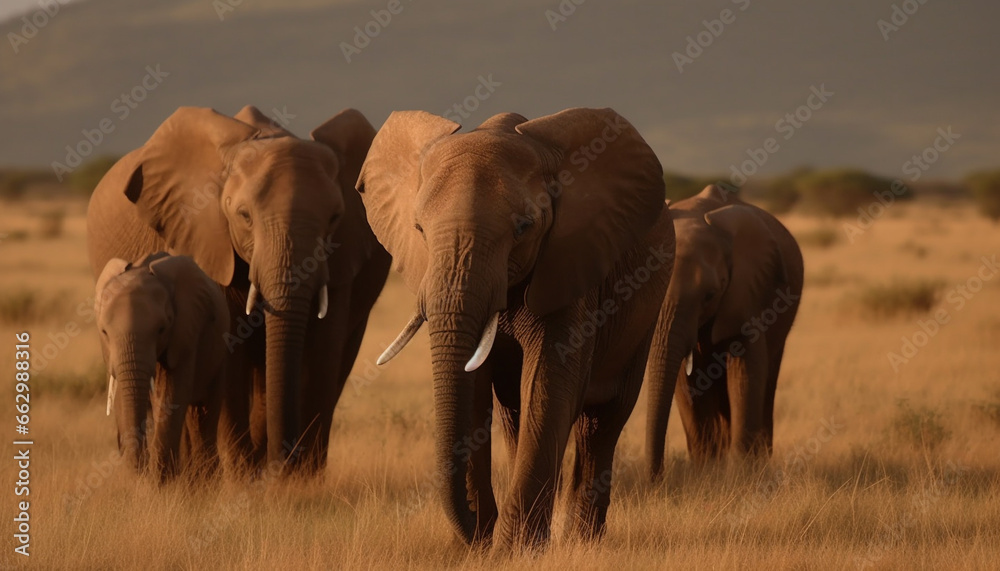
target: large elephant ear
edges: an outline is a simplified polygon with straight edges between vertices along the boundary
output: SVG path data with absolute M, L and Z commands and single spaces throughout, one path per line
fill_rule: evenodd
M 174 310 L 174 320 L 169 344 L 166 354 L 168 365 L 175 368 L 197 348 L 205 324 L 215 320 L 225 320 L 228 324 L 228 315 L 219 315 L 218 304 L 213 302 L 213 289 L 221 294 L 220 286 L 212 281 L 198 266 L 192 258 L 187 256 L 165 256 L 154 260 L 148 266 L 149 272 L 160 279 L 170 294 Z
M 567 305 L 601 283 L 624 253 L 638 244 L 655 223 L 664 207 L 665 189 L 662 168 L 655 154 L 633 126 L 612 109 L 592 109 L 576 108 L 523 123 L 516 127 L 517 132 L 541 142 L 557 160 L 543 159 L 552 169 L 551 176 L 559 185 L 553 208 L 553 223 L 536 263 L 526 294 L 527 307 L 537 314 L 544 315 Z
M 106 289 L 110 281 L 125 272 L 132 265 L 125 260 L 118 258 L 112 258 L 106 264 L 96 283 L 95 290 L 95 312 L 98 317 L 101 313 L 103 304 L 106 302 L 106 298 L 109 294 Z
M 139 152 L 137 167 L 123 190 L 129 200 L 137 206 L 140 217 L 164 239 L 171 251 L 192 256 L 211 278 L 224 286 L 230 283 L 234 269 L 234 253 L 227 222 L 220 204 L 221 194 L 236 145 L 257 136 L 258 129 L 241 121 L 225 116 L 207 108 L 182 107 L 172 114 L 154 133 Z
M 357 181 L 357 186 L 365 205 L 369 222 L 378 240 L 392 256 L 394 268 L 402 274 L 409 289 L 414 293 L 418 291 L 427 266 L 427 252 L 421 236 L 415 228 L 415 199 L 419 184 L 419 169 L 423 152 L 436 141 L 457 131 L 461 126 L 454 122 L 423 111 L 398 111 L 392 113 L 374 139 Z
M 709 225 L 722 231 L 731 240 L 732 246 L 730 279 L 717 311 L 712 332 L 713 343 L 738 335 L 745 324 L 760 315 L 768 301 L 773 298 L 775 285 L 784 281 L 785 269 L 775 238 L 765 223 L 750 206 L 739 204 L 722 207 L 704 214 L 704 218 Z
M 365 262 L 370 258 L 374 241 L 365 214 L 365 209 L 360 197 L 354 188 L 363 164 L 376 133 L 374 128 L 361 112 L 355 109 L 345 109 L 312 131 L 311 136 L 314 140 L 330 148 L 337 158 L 336 177 L 345 206 L 345 212 L 334 233 L 334 241 L 342 246 L 332 252 L 329 259 L 330 279 L 333 284 L 350 282 L 360 272 Z
M 257 129 L 260 137 L 290 137 L 294 136 L 291 132 L 266 115 L 253 105 L 247 105 L 240 110 L 233 118 L 247 124 Z

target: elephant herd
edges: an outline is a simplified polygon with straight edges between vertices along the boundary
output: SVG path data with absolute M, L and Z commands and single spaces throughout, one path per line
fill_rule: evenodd
M 676 205 L 664 200 L 664 174 L 655 154 L 632 125 L 612 109 L 571 109 L 532 120 L 513 113 L 498 114 L 467 133 L 450 120 L 421 111 L 393 112 L 378 132 L 356 109 L 342 111 L 302 140 L 248 106 L 232 118 L 204 108 L 179 108 L 140 147 L 123 157 L 98 184 L 88 208 L 88 249 L 97 287 L 98 329 L 109 375 L 108 414 L 114 414 L 120 450 L 134 468 L 165 480 L 181 472 L 255 474 L 266 468 L 286 474 L 314 475 L 324 470 L 334 409 L 357 355 L 373 307 L 393 266 L 416 297 L 411 320 L 378 361 L 389 361 L 426 324 L 433 372 L 436 473 L 445 514 L 467 544 L 526 545 L 547 541 L 559 481 L 567 484 L 573 526 L 582 537 L 598 537 L 605 528 L 615 447 L 645 379 L 650 395 L 648 450 L 652 477 L 661 474 L 667 420 L 675 393 L 693 460 L 764 455 L 770 454 L 775 387 L 786 336 L 794 319 L 802 287 L 802 258 L 794 239 L 776 219 L 715 185 Z M 499 504 L 492 488 L 491 442 L 470 447 L 470 434 L 499 421 L 512 465 L 510 486 Z M 571 474 L 563 479 L 559 469 L 572 432 L 575 449 Z

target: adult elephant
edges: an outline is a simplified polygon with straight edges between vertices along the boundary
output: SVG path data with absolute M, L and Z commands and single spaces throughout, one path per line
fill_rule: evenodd
M 287 465 L 317 470 L 324 465 L 333 410 L 357 353 L 369 312 L 384 283 L 390 260 L 368 227 L 363 206 L 353 187 L 375 131 L 358 110 L 344 110 L 312 132 L 314 141 L 299 139 L 248 105 L 234 119 L 207 108 L 182 107 L 170 116 L 142 147 L 127 154 L 106 175 L 95 190 L 88 209 L 88 241 L 90 261 L 96 277 L 110 258 L 137 260 L 159 249 L 191 256 L 214 281 L 225 286 L 233 320 L 227 342 L 231 354 L 227 364 L 227 387 L 220 432 L 230 439 L 231 459 L 259 463 L 266 456 L 270 465 L 283 469 Z
M 632 125 L 611 109 L 572 109 L 530 121 L 516 114 L 495 115 L 470 133 L 455 134 L 460 124 L 416 110 L 392 113 L 376 137 L 357 183 L 373 229 L 396 262 L 396 266 L 417 298 L 416 314 L 378 363 L 391 359 L 426 321 L 429 328 L 434 381 L 437 465 L 445 511 L 463 541 L 475 544 L 490 542 L 496 525 L 497 545 L 540 543 L 547 540 L 562 458 L 574 423 L 576 448 L 572 484 L 576 528 L 586 537 L 603 532 L 610 495 L 612 461 L 617 440 L 637 398 L 656 314 L 669 280 L 674 245 L 673 228 L 664 205 L 663 174 L 656 156 Z M 491 482 L 491 428 L 494 393 L 513 464 L 512 481 L 502 510 L 498 510 Z
M 670 206 L 677 238 L 675 271 L 661 309 L 646 374 L 650 394 L 647 422 L 647 449 L 652 477 L 662 474 L 666 427 L 675 393 L 692 459 L 700 463 L 732 451 L 738 456 L 771 454 L 773 434 L 773 409 L 776 385 L 787 335 L 796 316 L 803 285 L 803 259 L 795 239 L 778 220 L 765 211 L 745 203 L 713 184 L 697 195 Z

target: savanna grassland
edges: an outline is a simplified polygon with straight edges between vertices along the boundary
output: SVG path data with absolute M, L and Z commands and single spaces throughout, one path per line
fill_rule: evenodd
M 375 368 L 374 360 L 410 316 L 413 298 L 393 276 L 376 308 L 354 373 L 337 410 L 328 467 L 323 481 L 194 486 L 180 481 L 160 488 L 139 479 L 118 462 L 112 421 L 104 415 L 106 378 L 89 308 L 92 282 L 86 257 L 84 202 L 24 201 L 0 206 L 0 363 L 7 402 L 0 433 L 14 438 L 13 391 L 14 332 L 30 331 L 35 365 L 31 396 L 31 560 L 13 555 L 14 465 L 9 452 L 1 463 L 4 564 L 11 567 L 95 569 L 463 568 L 616 569 L 649 568 L 996 568 L 1000 555 L 1000 277 L 969 283 L 987 259 L 1000 255 L 1000 228 L 979 217 L 969 204 L 937 205 L 921 201 L 894 206 L 851 244 L 838 220 L 788 216 L 783 220 L 803 242 L 807 282 L 799 316 L 788 342 L 777 393 L 775 455 L 767 467 L 697 470 L 687 460 L 682 429 L 675 414 L 668 432 L 670 460 L 665 480 L 657 485 L 647 482 L 643 452 L 646 399 L 642 396 L 619 445 L 607 534 L 599 544 L 584 544 L 563 537 L 564 510 L 557 511 L 553 545 L 544 551 L 499 558 L 470 551 L 456 542 L 432 490 L 433 409 L 426 332 L 385 368 Z M 499 497 L 504 493 L 508 461 L 498 433 L 493 472 Z

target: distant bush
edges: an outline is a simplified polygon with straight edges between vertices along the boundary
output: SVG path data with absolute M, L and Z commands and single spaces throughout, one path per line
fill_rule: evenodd
M 939 295 L 945 284 L 939 280 L 920 280 L 909 282 L 897 280 L 887 285 L 873 285 L 862 290 L 856 297 L 857 307 L 865 317 L 876 318 L 888 318 L 925 313 L 932 309 L 937 302 Z
M 892 194 L 892 181 L 860 170 L 850 169 L 839 169 L 810 173 L 797 178 L 794 183 L 801 197 L 800 203 L 804 211 L 815 214 L 835 216 L 843 216 L 855 214 L 857 210 L 877 201 L 876 193 L 887 191 Z M 912 198 L 912 193 L 908 191 L 899 196 L 893 195 L 893 200 L 904 200 Z
M 41 303 L 34 291 L 27 290 L 15 290 L 0 296 L 0 323 L 23 326 L 27 322 L 33 321 L 40 315 L 41 309 Z
M 92 194 L 97 185 L 104 176 L 120 158 L 116 156 L 99 156 L 82 165 L 73 171 L 68 177 L 68 181 L 76 192 L 89 196 Z
M 951 434 L 943 424 L 940 413 L 925 406 L 914 410 L 904 398 L 897 402 L 897 413 L 893 418 L 890 426 L 893 437 L 921 449 L 932 451 L 945 441 Z
M 54 209 L 46 212 L 40 215 L 41 221 L 39 231 L 40 237 L 47 239 L 56 238 L 62 235 L 66 213 L 65 209 Z
M 104 395 L 108 385 L 108 376 L 107 369 L 101 359 L 94 361 L 81 373 L 52 372 L 48 370 L 38 375 L 36 385 L 39 396 L 61 396 L 73 399 L 85 401 Z M 103 399 L 101 405 L 103 411 L 104 404 Z
M 803 247 L 815 247 L 821 249 L 829 248 L 839 242 L 841 236 L 839 231 L 832 227 L 826 226 L 821 227 L 795 234 L 796 241 Z
M 981 213 L 994 222 L 1000 219 L 1000 170 L 994 171 L 984 171 L 975 173 L 967 178 L 966 182 Z
M 11 169 L 0 169 L 0 198 L 8 200 L 16 200 L 22 198 L 27 190 L 31 185 L 43 183 L 56 183 L 57 181 L 54 174 L 50 171 L 45 169 L 29 169 L 13 168 Z

